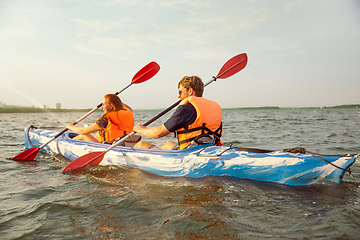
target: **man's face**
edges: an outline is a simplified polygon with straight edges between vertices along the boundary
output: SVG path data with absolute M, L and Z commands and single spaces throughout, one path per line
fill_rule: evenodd
M 179 93 L 178 98 L 182 100 L 192 95 L 193 90 L 192 88 L 188 89 L 187 89 L 180 85 L 179 89 Z

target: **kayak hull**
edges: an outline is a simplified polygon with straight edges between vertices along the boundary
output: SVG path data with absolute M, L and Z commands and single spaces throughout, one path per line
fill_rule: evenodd
M 129 147 L 118 146 L 107 152 L 99 165 L 116 165 L 133 168 L 138 168 L 144 171 L 162 176 L 204 177 L 209 175 L 218 176 L 230 176 L 239 178 L 270 182 L 294 186 L 301 186 L 314 184 L 341 183 L 346 170 L 356 161 L 355 157 L 343 156 L 328 156 L 297 153 L 289 153 L 281 151 L 272 151 L 261 153 L 255 152 L 239 151 L 238 148 L 232 148 L 223 146 L 201 145 L 192 148 L 181 150 L 167 150 L 141 149 Z M 75 134 L 66 132 L 39 150 L 48 154 L 59 154 L 71 160 L 95 151 L 105 151 L 110 145 L 77 140 L 73 140 L 70 136 Z M 39 147 L 54 137 L 59 132 L 30 128 L 25 130 L 25 148 Z

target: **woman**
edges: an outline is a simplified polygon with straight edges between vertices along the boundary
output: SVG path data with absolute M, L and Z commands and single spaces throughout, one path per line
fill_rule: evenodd
M 96 122 L 86 127 L 78 127 L 70 123 L 65 127 L 70 130 L 80 134 L 72 139 L 81 140 L 95 142 L 102 142 L 106 141 L 108 142 L 113 140 L 124 135 L 132 132 L 134 123 L 134 116 L 131 108 L 122 102 L 118 96 L 114 94 L 106 94 L 103 99 L 102 108 L 104 113 Z M 91 133 L 98 131 L 95 138 Z

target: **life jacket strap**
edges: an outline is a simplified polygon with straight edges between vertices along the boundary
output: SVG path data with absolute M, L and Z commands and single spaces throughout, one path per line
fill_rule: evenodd
M 187 139 L 183 140 L 179 142 L 179 145 L 193 141 L 198 142 L 196 143 L 200 144 L 202 143 L 196 140 L 200 139 L 202 137 L 206 137 L 213 136 L 215 140 L 215 144 L 217 145 L 220 143 L 220 139 L 222 134 L 222 122 L 221 125 L 214 131 L 213 131 L 208 128 L 207 128 L 205 123 L 202 123 L 204 124 L 200 127 L 190 129 L 181 131 L 176 131 L 177 134 L 183 134 L 197 131 L 201 130 L 201 135 Z
M 128 138 L 121 144 L 119 145 L 122 146 L 126 146 L 126 143 L 134 143 L 134 144 L 140 141 L 141 139 L 141 135 L 135 134 L 133 135 Z M 124 131 L 124 135 L 121 136 L 116 139 L 109 141 L 105 141 L 101 143 L 109 144 L 113 144 L 118 141 L 125 137 L 126 135 L 127 137 L 126 131 Z
M 119 140 L 126 136 L 126 134 L 127 136 L 126 131 L 123 132 L 125 133 L 121 136 L 115 139 L 108 141 L 106 140 L 105 133 L 104 134 L 104 141 L 101 143 L 110 144 L 114 143 L 114 142 Z

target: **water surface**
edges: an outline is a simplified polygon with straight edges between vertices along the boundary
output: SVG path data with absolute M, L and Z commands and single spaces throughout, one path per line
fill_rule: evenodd
M 357 239 L 360 232 L 360 191 L 354 184 L 347 173 L 342 184 L 293 187 L 234 178 L 209 176 L 201 178 L 163 177 L 146 173 L 137 169 L 109 166 L 91 168 L 86 174 L 64 175 L 60 172 L 68 163 L 59 156 L 39 155 L 35 162 L 17 162 L 6 159 L 16 155 L 24 149 L 23 129 L 32 124 L 44 129 L 62 130 L 68 122 L 73 122 L 85 113 L 18 113 L 16 114 L 0 114 L 0 239 Z M 276 150 L 294 147 L 303 147 L 312 152 L 327 154 L 360 154 L 360 111 L 356 109 L 308 109 L 306 110 L 227 110 L 223 112 L 224 132 L 223 143 L 228 146 L 247 147 Z M 135 111 L 136 123 L 144 123 L 158 113 L 153 111 Z M 360 183 L 360 168 L 358 161 L 351 167 L 355 179 Z M 95 113 L 79 124 L 91 124 L 101 113 Z M 169 139 L 173 140 L 172 135 L 162 139 L 150 140 L 159 146 Z M 168 118 L 168 114 L 151 125 L 160 125 Z

